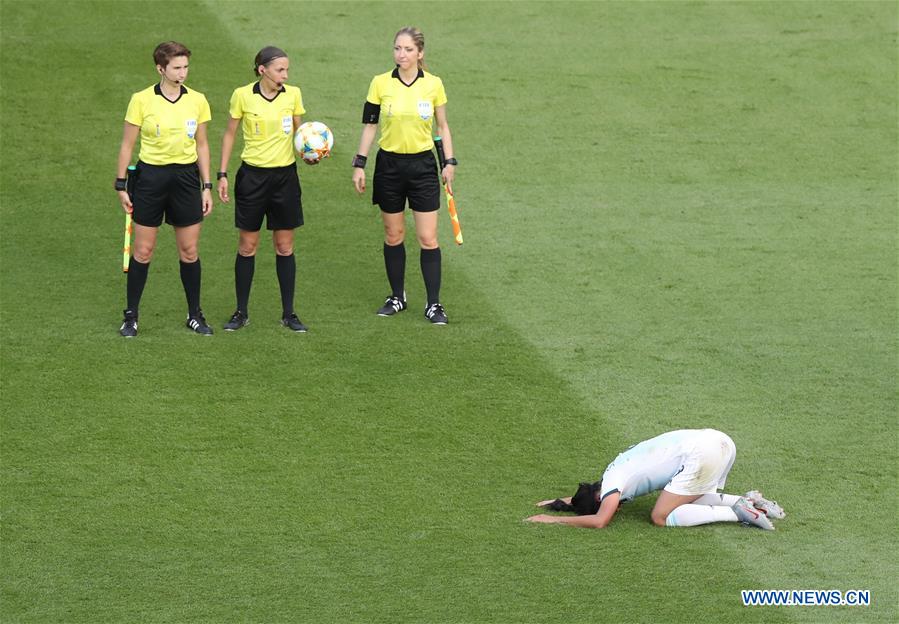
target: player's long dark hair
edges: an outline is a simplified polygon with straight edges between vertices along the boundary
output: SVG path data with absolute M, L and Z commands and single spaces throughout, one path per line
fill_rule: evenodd
M 557 499 L 543 506 L 545 508 L 554 511 L 574 512 L 578 515 L 591 515 L 597 513 L 599 507 L 598 494 L 602 483 L 598 481 L 593 483 L 581 482 L 569 505 L 561 499 Z

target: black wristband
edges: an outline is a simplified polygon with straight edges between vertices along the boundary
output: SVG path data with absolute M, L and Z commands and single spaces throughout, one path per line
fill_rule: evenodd
M 211 182 L 204 182 L 202 185 L 202 189 L 205 190 L 210 190 L 214 187 L 213 186 Z
M 229 177 L 226 171 L 218 171 L 216 175 L 216 179 L 218 180 Z
M 364 169 L 366 165 L 367 161 L 367 157 L 362 155 L 356 154 L 352 162 L 352 166 L 356 168 Z
M 450 165 L 457 166 L 458 164 L 456 158 L 452 157 L 446 159 L 444 164 L 446 165 Z
M 126 178 L 116 178 L 114 187 L 116 191 L 127 191 L 127 183 Z

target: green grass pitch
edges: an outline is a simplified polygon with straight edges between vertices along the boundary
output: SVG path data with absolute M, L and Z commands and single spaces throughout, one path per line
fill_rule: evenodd
M 2 344 L 0 619 L 4 622 L 894 622 L 899 620 L 897 549 L 897 17 L 895 2 L 402 2 L 33 2 L 2 0 L 2 116 L 0 184 L 0 337 Z M 233 310 L 233 208 L 217 203 L 202 236 L 203 308 L 218 332 L 209 340 L 188 333 L 172 233 L 163 229 L 142 305 L 140 337 L 128 342 L 117 336 L 125 284 L 120 270 L 122 215 L 111 186 L 128 96 L 153 82 L 152 48 L 167 38 L 183 41 L 194 51 L 188 84 L 207 95 L 213 111 L 210 133 L 215 168 L 231 90 L 249 81 L 252 56 L 265 44 L 284 46 L 311 119 L 327 122 L 337 137 L 333 157 L 316 168 L 301 166 L 306 222 L 298 236 L 298 311 L 311 333 L 293 336 L 280 327 L 273 254 L 266 244 L 259 253 L 248 328 L 229 335 L 219 329 Z M 392 34 L 407 23 L 424 29 L 429 67 L 444 79 L 459 162 L 456 191 L 466 244 L 455 248 L 446 216 L 441 220 L 448 328 L 427 325 L 415 241 L 409 242 L 409 311 L 394 320 L 373 315 L 386 293 L 377 210 L 351 189 L 349 163 L 358 142 L 362 104 L 371 75 L 390 68 Z M 537 499 L 571 493 L 579 480 L 594 479 L 624 447 L 668 429 L 707 426 L 728 431 L 739 448 L 728 490 L 763 489 L 789 511 L 773 534 L 728 524 L 668 531 L 649 524 L 650 497 L 623 508 L 610 529 L 590 531 L 522 523 Z M 868 589 L 868 607 L 742 607 L 740 589 Z

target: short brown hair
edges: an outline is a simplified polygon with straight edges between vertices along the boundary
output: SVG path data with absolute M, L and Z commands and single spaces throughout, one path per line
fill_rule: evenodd
M 180 56 L 191 57 L 191 52 L 187 47 L 180 43 L 173 41 L 167 41 L 159 44 L 154 51 L 153 56 L 155 64 L 163 68 L 167 67 L 172 58 Z

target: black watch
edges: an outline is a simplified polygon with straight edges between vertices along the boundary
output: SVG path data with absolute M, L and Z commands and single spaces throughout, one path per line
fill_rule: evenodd
M 127 191 L 127 182 L 126 178 L 116 178 L 114 187 L 116 191 Z
M 218 180 L 229 177 L 226 171 L 218 171 L 216 175 L 217 180 Z
M 458 165 L 458 161 L 453 157 L 454 158 L 449 158 L 445 160 L 445 165 L 451 165 L 456 166 Z
M 202 189 L 205 190 L 210 190 L 214 187 L 213 186 L 211 182 L 205 182 L 204 184 L 203 182 Z

